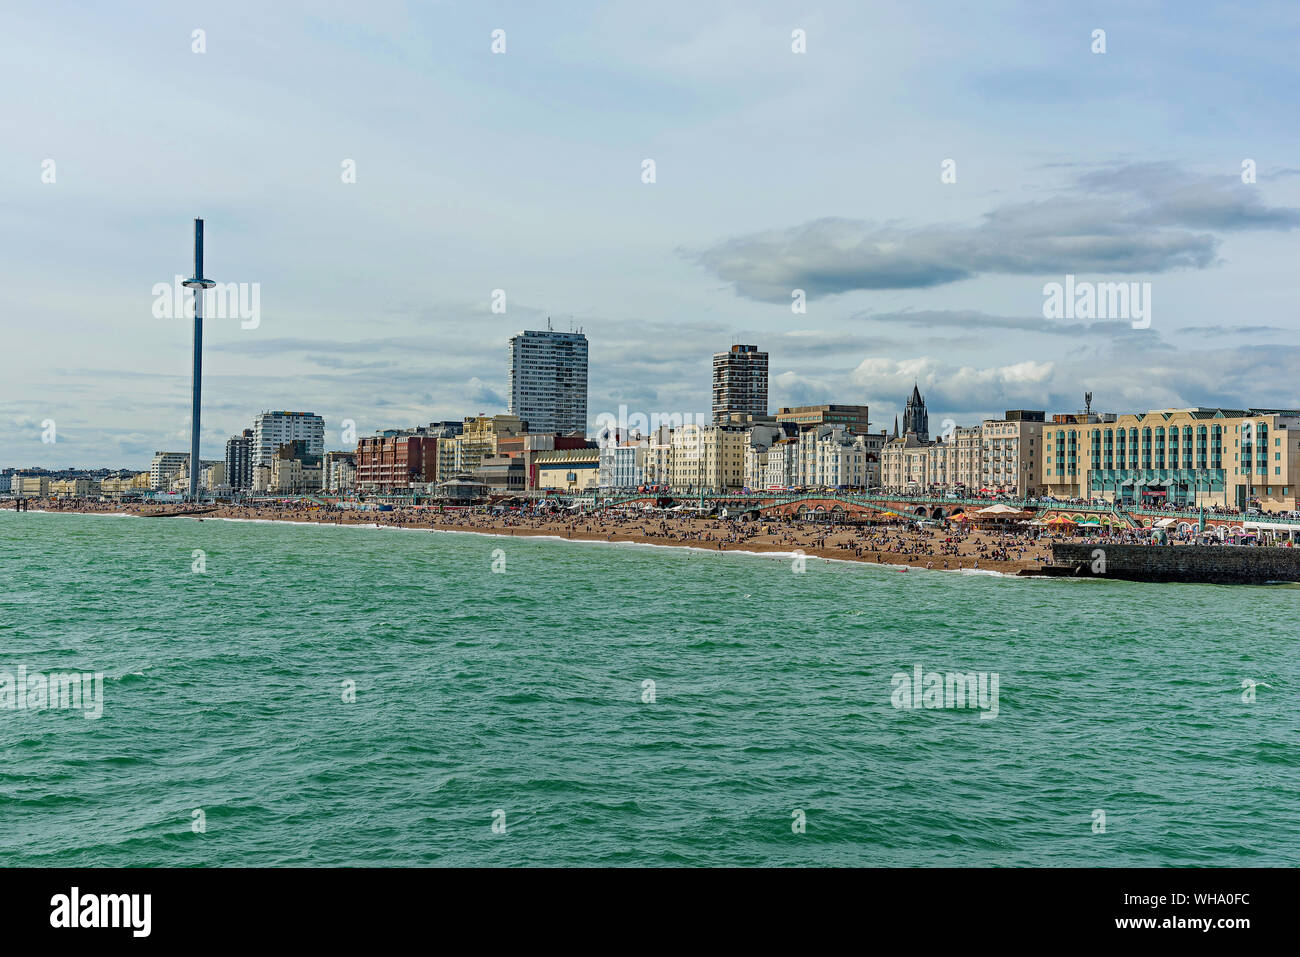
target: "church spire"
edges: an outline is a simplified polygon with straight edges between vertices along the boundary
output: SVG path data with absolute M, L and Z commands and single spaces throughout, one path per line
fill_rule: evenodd
M 903 418 L 903 433 L 915 434 L 921 442 L 929 441 L 928 426 L 928 415 L 923 397 L 919 394 L 919 386 L 915 381 L 913 391 L 906 403 Z

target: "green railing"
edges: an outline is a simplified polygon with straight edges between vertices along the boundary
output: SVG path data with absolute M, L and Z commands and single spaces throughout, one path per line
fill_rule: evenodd
M 988 506 L 999 502 L 1020 507 L 1027 511 L 1055 511 L 1155 517 L 1172 517 L 1186 520 L 1219 519 L 1300 527 L 1300 519 L 1265 513 L 1250 515 L 1240 511 L 1203 512 L 1199 509 L 1147 508 L 1107 502 L 1068 503 L 1036 498 L 1014 499 L 997 499 L 900 494 L 828 492 L 787 493 L 629 493 L 607 496 L 597 496 L 597 506 L 604 504 L 616 505 L 656 498 L 669 498 L 681 503 L 732 503 L 744 507 L 769 507 L 811 500 L 832 500 L 880 510 L 891 510 L 896 503 L 947 507 Z

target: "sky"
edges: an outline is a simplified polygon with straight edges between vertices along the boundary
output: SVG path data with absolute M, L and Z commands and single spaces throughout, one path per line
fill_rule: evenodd
M 191 271 L 193 217 L 206 218 L 206 275 L 258 292 L 256 320 L 224 316 L 205 321 L 202 457 L 221 458 L 225 441 L 266 409 L 313 410 L 326 419 L 326 448 L 349 448 L 342 436 L 506 410 L 507 338 L 525 328 L 582 329 L 590 339 L 589 415 L 708 413 L 712 353 L 749 342 L 770 353 L 770 405 L 869 404 L 873 428 L 891 428 L 915 381 L 927 399 L 931 423 L 968 424 L 1018 408 L 1073 412 L 1091 390 L 1094 410 L 1121 412 L 1196 406 L 1300 408 L 1295 281 L 1300 241 L 1299 5 L 1292 3 L 726 3 L 261 2 L 88 4 L 7 0 L 0 18 L 0 466 L 146 468 L 153 451 L 189 449 L 191 321 L 160 308 L 156 287 Z M 1149 294 L 1147 317 L 1045 317 L 1046 285 L 1133 282 Z

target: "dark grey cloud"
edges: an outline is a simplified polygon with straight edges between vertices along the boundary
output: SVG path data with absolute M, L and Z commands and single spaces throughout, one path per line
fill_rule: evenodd
M 964 425 L 1016 408 L 1040 409 L 1049 414 L 1082 408 L 1084 391 L 1094 392 L 1094 410 L 1114 413 L 1143 412 L 1154 409 L 1199 407 L 1300 409 L 1300 388 L 1293 371 L 1300 359 L 1300 346 L 1256 345 L 1184 351 L 1139 352 L 1123 342 L 1111 341 L 1086 354 L 1045 362 L 1025 361 L 1002 366 L 977 367 L 930 356 L 898 360 L 868 356 L 848 377 L 848 386 L 857 390 L 871 406 L 873 421 L 890 422 L 915 381 L 925 395 L 932 424 L 947 416 Z
M 1286 207 L 1269 207 L 1263 202 L 1258 185 L 1243 183 L 1238 177 L 1197 178 L 1173 163 L 1156 162 L 1090 170 L 1079 177 L 1079 186 L 1086 191 L 1131 198 L 1136 207 L 1128 219 L 1135 225 L 1148 224 L 1208 229 L 1227 232 L 1245 230 L 1288 230 L 1300 225 L 1300 210 Z
M 1001 316 L 974 310 L 910 310 L 882 313 L 857 313 L 852 319 L 892 325 L 907 326 L 915 329 L 954 328 L 976 333 L 997 330 L 1010 330 L 1060 336 L 1104 336 L 1109 337 L 1131 335 L 1150 339 L 1159 334 L 1151 330 L 1135 330 L 1129 321 L 1100 320 L 1088 323 L 1045 319 L 1041 316 Z
M 1138 164 L 1094 169 L 1077 174 L 1071 186 L 1050 199 L 1013 203 L 988 211 L 976 225 L 908 225 L 828 217 L 795 226 L 731 238 L 699 251 L 683 251 L 700 265 L 732 285 L 741 297 L 767 302 L 790 302 L 793 289 L 803 289 L 810 298 L 860 290 L 924 289 L 988 274 L 1020 275 L 1160 273 L 1182 268 L 1203 269 L 1218 263 L 1219 232 L 1254 230 L 1289 230 L 1300 224 L 1300 209 L 1266 206 L 1257 189 L 1230 177 L 1197 178 L 1169 164 Z

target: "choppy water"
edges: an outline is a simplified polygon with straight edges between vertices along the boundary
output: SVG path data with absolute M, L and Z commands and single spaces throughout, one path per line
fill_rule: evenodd
M 999 578 L 883 569 L 810 559 L 804 575 L 778 557 L 396 530 L 0 512 L 0 671 L 103 671 L 104 716 L 92 721 L 73 711 L 0 711 L 0 865 L 872 865 L 1293 865 L 1300 861 L 1300 732 L 1296 611 L 1300 589 Z M 901 710 L 891 706 L 892 674 L 924 669 L 999 674 L 999 711 L 991 721 L 970 710 Z M 1261 681 L 1254 703 L 1243 702 L 1242 679 Z M 192 572 L 194 548 L 206 552 L 206 573 Z M 495 548 L 504 549 L 505 572 L 490 571 Z M 1106 812 L 1106 833 L 1093 833 L 1095 809 Z M 343 681 L 356 681 L 356 702 L 343 701 Z M 806 832 L 793 833 L 794 811 L 806 814 Z M 505 811 L 505 834 L 492 831 L 496 810 Z M 191 829 L 200 808 L 207 831 Z

